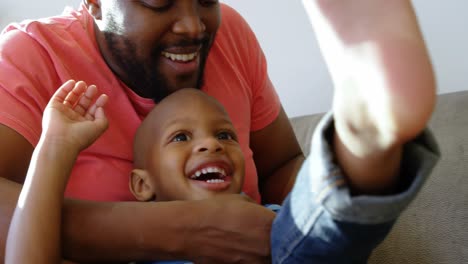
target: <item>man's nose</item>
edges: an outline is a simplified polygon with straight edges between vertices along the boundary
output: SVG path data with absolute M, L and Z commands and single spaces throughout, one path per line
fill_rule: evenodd
M 194 150 L 199 153 L 201 152 L 212 153 L 220 152 L 224 151 L 224 147 L 217 139 L 212 137 L 207 137 L 209 138 L 200 139 L 197 143 Z
M 192 6 L 188 7 L 181 8 L 180 13 L 176 21 L 173 26 L 173 32 L 177 34 L 184 35 L 193 39 L 201 38 L 206 29 L 206 27 L 200 15 L 197 7 Z

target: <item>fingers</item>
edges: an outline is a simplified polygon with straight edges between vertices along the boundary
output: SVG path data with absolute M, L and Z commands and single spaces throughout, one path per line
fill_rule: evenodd
M 95 119 L 106 119 L 103 107 L 107 104 L 108 98 L 109 97 L 105 94 L 101 94 L 94 103 L 89 108 L 85 116 L 85 118 L 92 120 Z
M 63 102 L 63 104 L 67 106 L 74 107 L 80 99 L 81 98 L 83 93 L 87 90 L 87 86 L 85 82 L 81 81 L 75 83 L 74 87 L 72 87 L 72 89 L 68 91 L 65 88 L 64 90 L 68 92 Z
M 55 102 L 64 103 L 65 99 L 75 86 L 76 82 L 74 80 L 70 80 L 66 82 L 59 88 L 57 90 L 54 94 L 51 99 L 51 102 Z
M 80 96 L 80 98 L 74 109 L 76 112 L 83 116 L 87 112 L 90 107 L 96 96 L 98 91 L 96 86 L 95 85 L 91 85 L 87 87 L 87 89 Z
M 51 102 L 59 103 L 69 107 L 77 113 L 82 116 L 90 120 L 94 120 L 96 118 L 105 119 L 105 116 L 103 108 L 106 104 L 108 100 L 108 96 L 104 94 L 99 94 L 98 89 L 95 85 L 87 86 L 86 82 L 80 81 L 77 82 L 73 80 L 69 80 L 60 87 L 55 93 L 52 97 Z

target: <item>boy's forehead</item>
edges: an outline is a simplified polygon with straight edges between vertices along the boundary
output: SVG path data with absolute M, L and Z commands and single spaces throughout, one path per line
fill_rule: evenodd
M 225 116 L 230 121 L 229 117 L 222 105 L 215 99 L 196 89 L 183 89 L 170 95 L 160 102 L 158 104 L 148 117 L 155 123 L 160 124 L 156 127 L 161 127 L 161 124 L 170 122 L 172 120 L 194 117 L 192 118 L 203 118 L 208 113 L 214 113 Z M 202 111 L 205 115 L 200 115 Z
M 168 109 L 172 112 L 182 112 L 186 113 L 187 110 L 195 111 L 212 110 L 216 109 L 220 112 L 226 113 L 224 107 L 214 98 L 197 89 L 183 89 L 179 91 L 173 93 L 160 102 L 159 106 L 165 110 L 164 108 Z M 165 112 L 167 111 L 160 111 Z

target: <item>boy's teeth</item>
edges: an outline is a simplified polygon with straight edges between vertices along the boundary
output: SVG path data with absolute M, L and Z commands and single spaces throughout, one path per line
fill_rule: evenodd
M 178 61 L 187 62 L 192 60 L 197 56 L 198 52 L 196 52 L 188 54 L 176 54 L 165 52 L 163 50 L 162 55 L 165 57 L 172 60 L 173 61 Z
M 191 179 L 195 179 L 199 177 L 204 174 L 213 173 L 218 173 L 222 176 L 220 177 L 225 177 L 226 175 L 226 171 L 225 173 L 224 169 L 217 167 L 207 167 L 209 168 L 204 168 L 195 172 L 192 176 L 190 176 Z M 210 180 L 206 182 L 209 182 L 213 180 Z M 224 182 L 224 181 L 225 180 L 221 181 Z M 217 180 L 219 180 L 218 178 Z
M 208 180 L 205 182 L 210 183 L 221 183 L 226 182 L 222 179 L 210 179 L 212 180 Z

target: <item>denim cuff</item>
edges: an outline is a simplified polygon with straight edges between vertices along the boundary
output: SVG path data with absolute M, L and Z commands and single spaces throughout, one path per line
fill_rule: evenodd
M 414 198 L 430 174 L 440 156 L 440 152 L 432 134 L 426 129 L 415 139 L 405 144 L 403 151 L 399 178 L 401 182 L 398 192 L 391 195 L 362 195 L 352 196 L 343 173 L 335 158 L 332 147 L 330 133 L 334 133 L 333 113 L 327 113 L 318 125 L 313 135 L 310 154 L 304 168 L 309 170 L 309 187 L 315 199 L 335 220 L 363 224 L 379 224 L 394 221 Z

